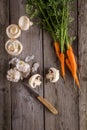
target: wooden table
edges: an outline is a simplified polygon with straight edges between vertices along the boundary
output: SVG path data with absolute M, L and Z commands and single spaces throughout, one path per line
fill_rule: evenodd
M 76 39 L 73 45 L 74 50 L 78 64 L 78 73 L 80 80 L 81 87 L 81 91 L 75 90 L 74 87 L 74 82 L 72 77 L 70 73 L 66 67 L 66 79 L 65 83 L 61 76 L 59 80 L 56 84 L 45 83 L 45 78 L 43 78 L 43 83 L 40 88 L 39 86 L 36 90 L 49 101 L 58 109 L 59 113 L 60 114 L 56 116 L 52 114 L 46 109 L 35 99 L 30 96 L 30 95 L 21 84 L 21 83 L 16 84 L 14 83 L 9 83 L 6 79 L 6 72 L 9 66 L 8 67 L 8 62 L 11 57 L 6 52 L 4 48 L 6 40 L 8 39 L 5 32 L 6 27 L 10 24 L 13 23 L 17 24 L 20 16 L 25 15 L 24 2 L 25 1 L 19 0 L 0 0 L 0 130 L 87 130 L 87 0 L 75 0 L 75 3 L 73 5 L 73 10 L 71 13 L 75 19 L 72 25 L 71 24 L 70 34 L 76 35 Z M 22 34 L 19 40 L 21 41 L 24 47 L 24 49 L 22 53 L 19 57 L 23 60 L 27 55 L 31 55 L 34 54 L 35 56 L 35 61 L 33 62 L 39 62 L 40 66 L 39 73 L 45 77 L 46 70 L 50 67 L 55 67 L 59 69 L 60 69 L 60 65 L 55 53 L 53 49 L 52 40 L 49 34 L 46 32 L 42 30 L 37 26 L 33 26 L 28 32 L 22 32 Z

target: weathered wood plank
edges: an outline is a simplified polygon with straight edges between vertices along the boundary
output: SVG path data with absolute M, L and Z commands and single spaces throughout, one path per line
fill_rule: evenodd
M 80 130 L 87 130 L 87 0 L 79 0 L 78 3 L 78 15 L 79 13 L 78 20 L 78 35 L 79 43 L 78 41 L 79 45 L 78 43 L 79 57 L 79 61 L 80 79 L 81 89 L 79 99 L 79 109 L 80 125 Z
M 42 130 L 44 129 L 43 120 L 43 107 L 39 102 L 32 98 L 21 84 L 21 83 L 17 84 L 12 84 L 12 130 Z M 24 49 L 22 53 L 19 57 L 23 59 L 27 56 L 30 55 L 34 54 L 35 56 L 35 58 L 34 63 L 35 61 L 40 63 L 40 74 L 42 74 L 42 40 L 42 34 L 41 30 L 37 27 L 33 26 L 30 30 L 31 31 L 23 32 L 20 38 L 20 40 L 22 43 L 24 47 Z M 13 23 L 18 23 L 18 19 L 21 15 L 25 15 L 24 7 L 23 3 L 24 2 L 20 0 L 14 1 L 15 0 L 10 0 L 10 22 Z M 43 95 L 43 85 L 39 88 L 37 88 L 37 92 L 38 90 L 40 94 Z
M 46 110 L 45 111 L 45 130 L 78 130 L 78 96 L 74 89 L 74 82 L 72 77 L 67 68 L 66 71 L 66 79 L 64 84 L 64 80 L 60 77 L 59 82 L 55 84 L 47 83 L 45 86 L 44 91 L 45 98 L 47 98 L 59 111 L 59 115 L 57 116 L 55 116 L 50 113 Z M 53 49 L 53 45 L 51 45 L 52 41 L 48 33 L 44 32 L 44 66 L 45 72 L 43 73 L 46 73 L 46 69 L 50 68 L 51 67 L 57 67 L 55 68 L 60 69 L 60 67 L 58 59 L 56 59 L 56 55 Z M 77 2 L 75 2 L 74 6 L 73 4 L 74 12 L 72 12 L 72 14 L 75 18 L 75 20 L 72 25 L 70 33 L 77 35 Z M 76 42 L 76 40 L 73 46 L 75 51 L 76 50 L 77 50 Z M 77 54 L 77 52 L 74 53 Z
M 10 85 L 7 81 L 5 77 L 6 77 L 6 71 L 8 67 L 7 62 L 8 64 L 8 58 L 10 57 L 8 57 L 6 52 L 4 48 L 6 40 L 7 40 L 5 32 L 6 26 L 8 26 L 9 22 L 9 0 L 8 1 L 6 0 L 0 0 L 0 130 L 10 130 L 11 128 L 11 117 L 10 110 L 11 112 L 10 92 Z

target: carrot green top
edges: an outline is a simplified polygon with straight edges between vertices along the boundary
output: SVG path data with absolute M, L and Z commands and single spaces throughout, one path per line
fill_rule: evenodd
M 72 22 L 72 16 L 71 18 L 69 11 L 70 13 L 70 6 L 71 2 L 75 1 L 73 0 L 27 0 L 26 7 L 26 11 L 29 16 L 31 20 L 33 20 L 34 23 L 38 23 L 38 24 L 42 25 L 42 27 L 50 33 L 54 41 L 58 41 L 60 44 L 61 53 L 62 52 L 66 51 L 64 50 L 64 46 L 68 47 L 69 42 L 70 43 L 69 39 L 68 34 L 69 23 Z

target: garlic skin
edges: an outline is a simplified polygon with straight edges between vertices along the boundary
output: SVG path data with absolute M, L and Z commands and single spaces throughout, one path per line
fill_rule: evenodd
M 25 59 L 25 62 L 29 62 L 33 60 L 35 56 L 33 55 L 29 56 L 28 55 Z
M 21 73 L 15 68 L 8 70 L 7 75 L 6 77 L 8 78 L 6 79 L 12 82 L 18 82 L 21 78 Z
M 17 62 L 16 66 L 17 70 L 21 72 L 22 74 L 22 78 L 21 79 L 25 78 L 29 75 L 30 71 L 30 65 L 29 64 L 24 62 L 24 61 L 21 60 Z
M 32 73 L 38 72 L 37 71 L 40 65 L 38 64 L 40 63 L 34 63 L 32 69 Z
M 19 55 L 22 51 L 23 50 L 23 46 L 22 46 L 21 42 L 17 41 L 19 40 L 13 40 L 11 39 L 7 41 L 5 45 L 5 48 L 8 53 L 13 56 L 15 56 Z
M 29 27 L 33 25 L 33 24 L 29 19 L 27 16 L 21 16 L 19 19 L 19 23 L 18 24 L 20 28 L 20 29 L 25 31 L 29 29 Z
M 53 67 L 49 69 L 48 74 L 46 74 L 46 79 L 53 83 L 56 83 L 59 79 L 59 70 L 57 70 L 57 69 Z
M 16 57 L 12 58 L 9 62 L 9 64 L 16 65 L 20 60 Z
M 9 25 L 6 29 L 6 32 L 7 36 L 11 39 L 15 39 L 19 37 L 21 34 L 21 29 L 17 26 L 19 25 L 13 24 Z
M 28 82 L 29 84 L 32 88 L 36 88 L 36 87 L 41 85 L 42 81 L 41 83 L 41 75 L 40 74 L 36 74 L 30 77 Z

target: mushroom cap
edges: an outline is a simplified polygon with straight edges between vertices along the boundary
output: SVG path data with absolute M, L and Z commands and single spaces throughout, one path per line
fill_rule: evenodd
M 18 25 L 14 24 L 9 25 L 6 29 L 6 33 L 9 38 L 14 39 L 18 38 L 21 34 L 21 30 Z
M 58 81 L 59 79 L 59 70 L 57 70 L 57 69 L 53 67 L 49 69 L 49 73 L 47 74 L 46 75 L 46 79 L 50 80 L 50 82 L 54 83 Z
M 21 42 L 20 42 L 17 40 L 10 39 L 6 42 L 5 47 L 6 50 L 10 55 L 15 56 L 19 55 L 22 51 L 23 50 L 23 46 L 22 46 Z
M 15 68 L 8 70 L 7 75 L 6 77 L 8 78 L 6 79 L 12 82 L 18 82 L 19 81 L 21 77 L 21 73 Z
M 30 77 L 28 82 L 29 84 L 32 88 L 36 88 L 36 87 L 41 85 L 41 83 L 42 83 L 40 79 L 41 79 L 41 75 L 40 74 L 36 74 Z
M 26 30 L 30 29 L 28 28 L 34 24 L 29 20 L 30 19 L 26 16 L 21 16 L 19 19 L 19 20 L 18 24 L 21 29 L 22 30 L 26 31 Z

